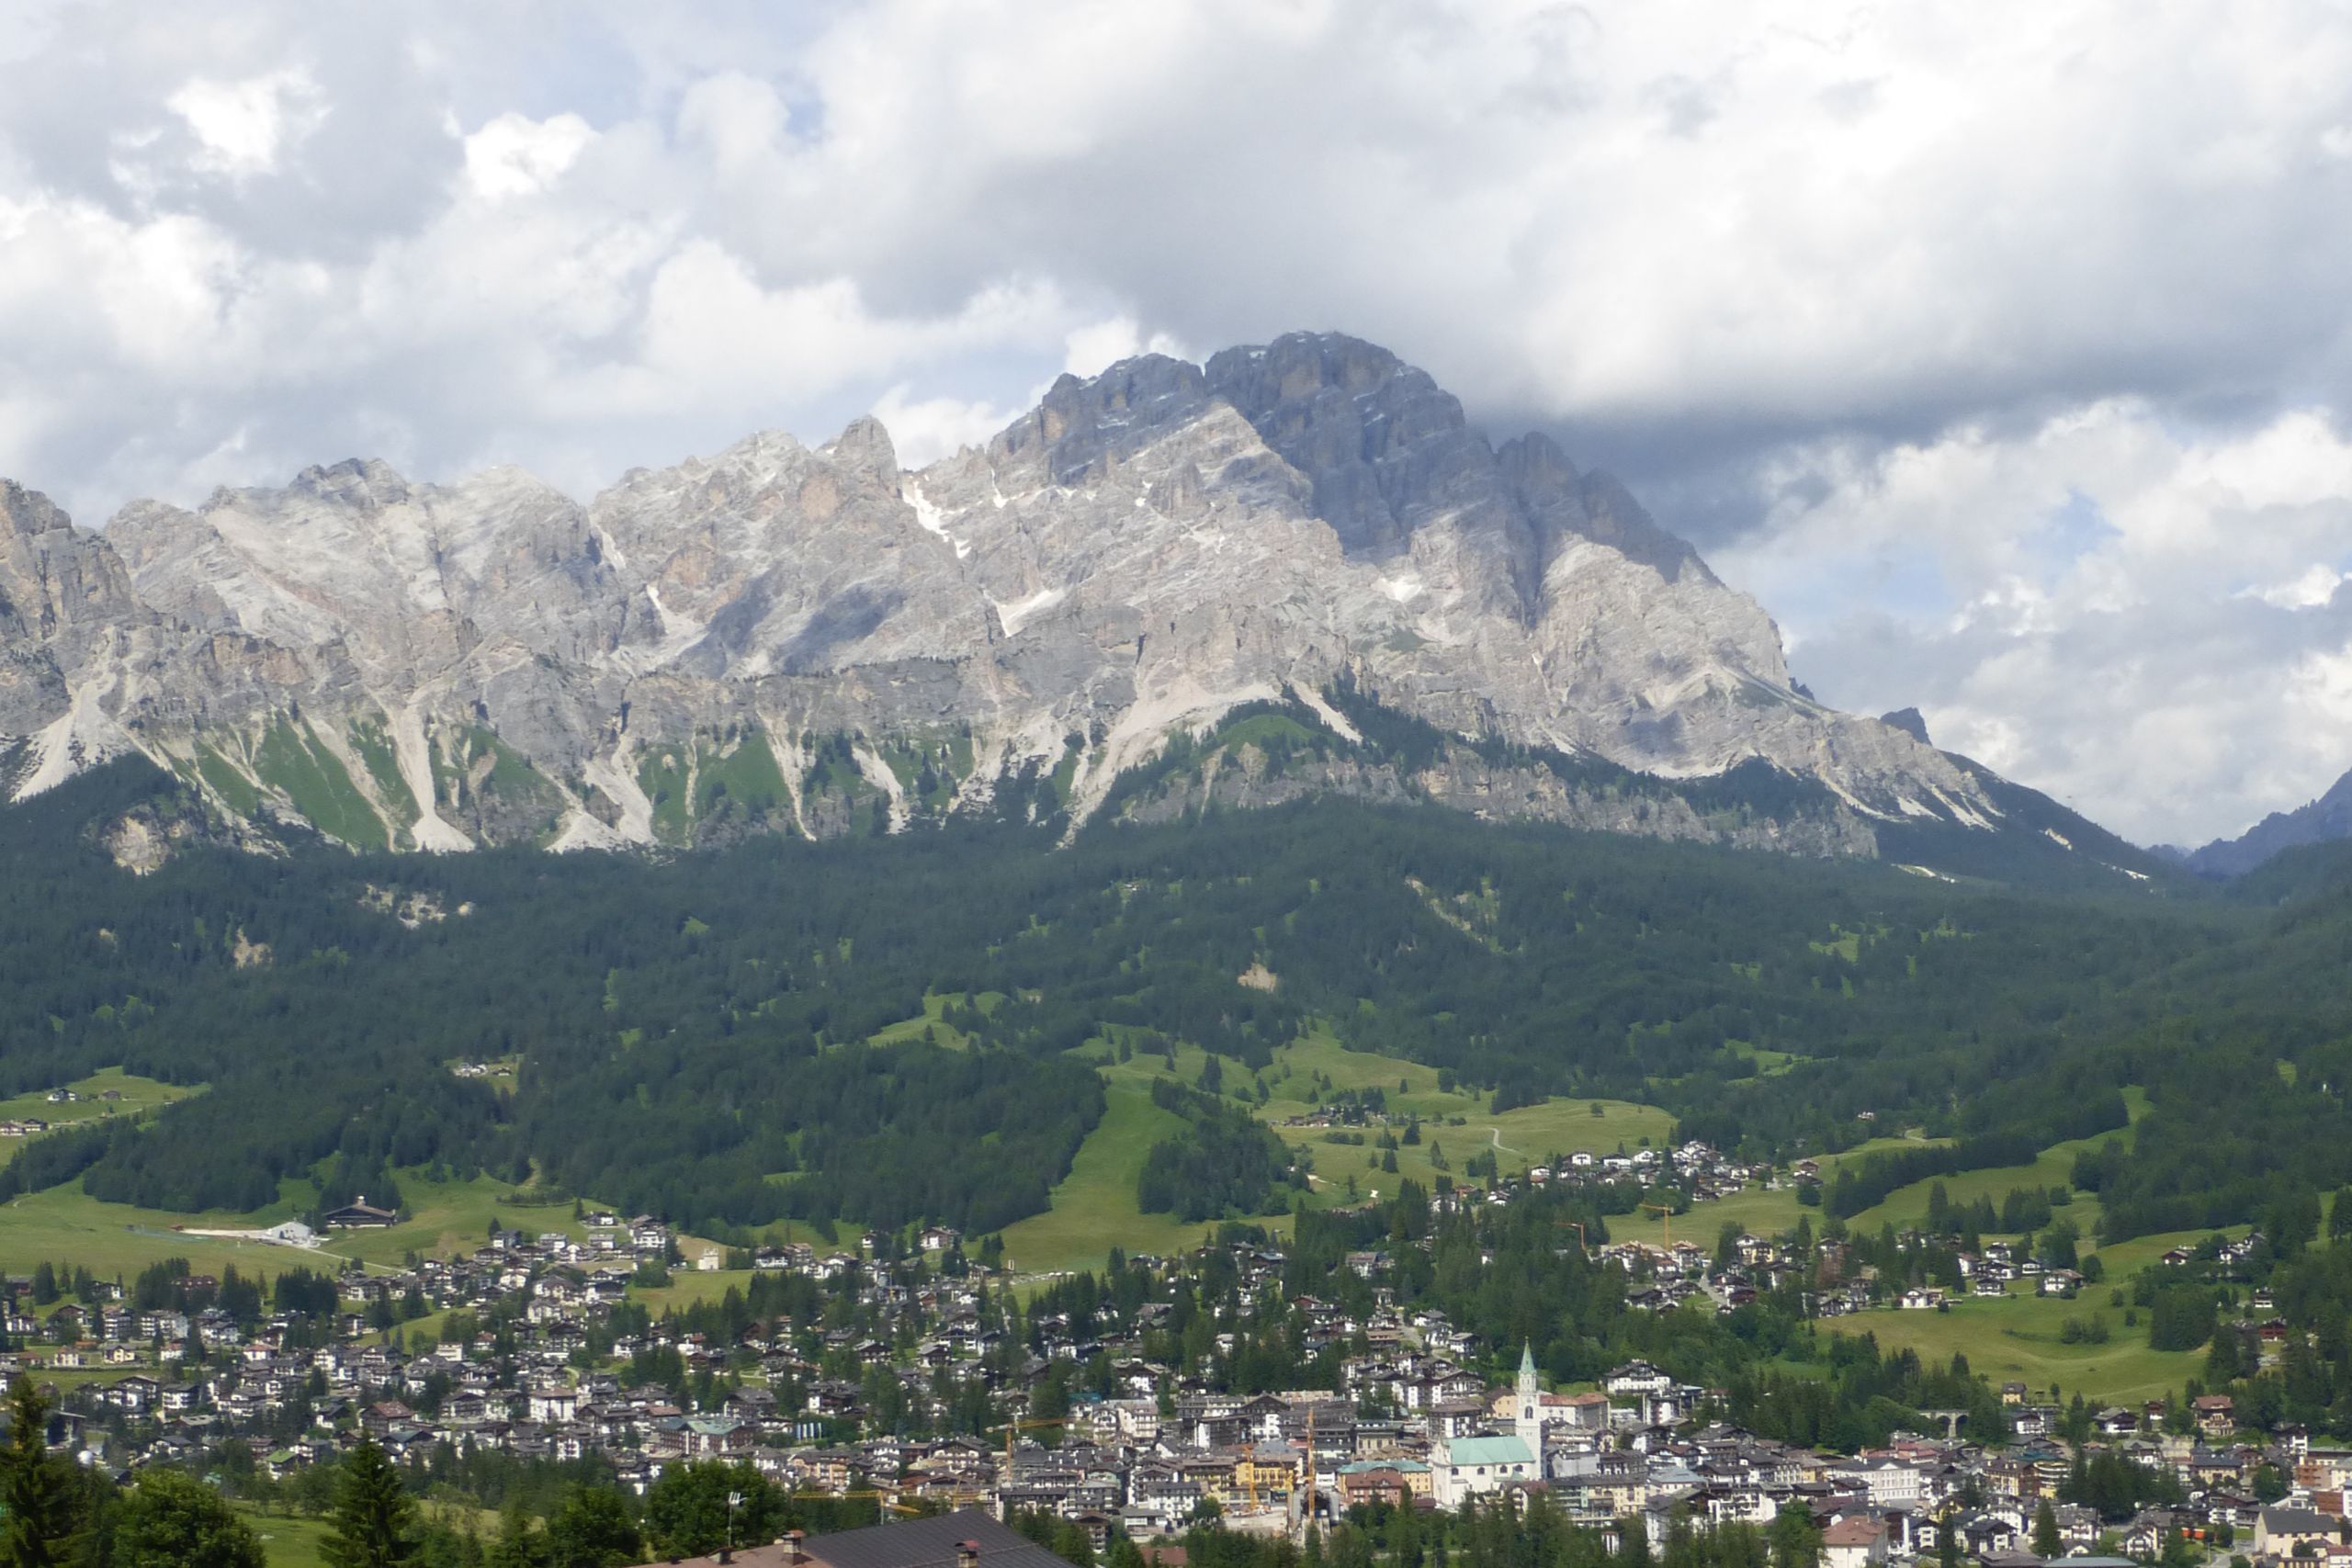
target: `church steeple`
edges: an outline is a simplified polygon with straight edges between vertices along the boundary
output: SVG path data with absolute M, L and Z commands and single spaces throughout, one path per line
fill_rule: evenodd
M 1532 1344 L 1523 1341 L 1522 1355 L 1517 1377 L 1514 1424 L 1517 1433 L 1528 1446 L 1532 1454 L 1541 1455 L 1544 1424 L 1538 1375 L 1532 1353 Z

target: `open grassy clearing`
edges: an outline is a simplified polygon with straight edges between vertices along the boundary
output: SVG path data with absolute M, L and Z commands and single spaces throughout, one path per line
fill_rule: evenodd
M 689 1268 L 673 1269 L 671 1285 L 660 1288 L 632 1289 L 631 1299 L 641 1302 L 656 1318 L 665 1312 L 721 1300 L 729 1290 L 745 1291 L 755 1275 L 750 1269 L 702 1271 Z
M 200 1087 L 182 1087 L 129 1074 L 118 1066 L 104 1068 L 87 1077 L 62 1086 L 80 1097 L 60 1104 L 48 1101 L 44 1091 L 36 1091 L 0 1101 L 0 1120 L 37 1117 L 60 1125 L 150 1110 L 200 1092 Z M 113 1101 L 100 1097 L 110 1092 L 119 1097 Z
M 933 1043 L 952 1049 L 966 1049 L 969 1043 L 969 1036 L 942 1021 L 944 1012 L 950 1001 L 960 1001 L 961 998 L 929 992 L 924 998 L 923 1014 L 888 1026 L 867 1037 L 871 1045 L 885 1045 L 930 1039 Z
M 1225 1098 L 1269 1122 L 1286 1144 L 1307 1154 L 1317 1175 L 1307 1202 L 1329 1207 L 1394 1191 L 1404 1179 L 1433 1186 L 1441 1154 L 1456 1179 L 1471 1156 L 1493 1151 L 1506 1175 L 1556 1155 L 1665 1144 L 1674 1119 L 1661 1109 L 1622 1101 L 1557 1100 L 1493 1115 L 1480 1096 L 1441 1091 L 1436 1069 L 1391 1056 L 1351 1051 L 1328 1032 L 1318 1031 L 1274 1051 L 1272 1065 L 1258 1074 L 1227 1058 L 1219 1066 Z M 1051 1212 L 1010 1225 L 1004 1234 L 1007 1256 L 1024 1273 L 1101 1267 L 1114 1244 L 1132 1252 L 1167 1253 L 1198 1244 L 1210 1227 L 1138 1212 L 1135 1188 L 1151 1145 L 1182 1130 L 1181 1119 L 1150 1102 L 1151 1083 L 1168 1076 L 1197 1088 L 1210 1058 L 1196 1045 L 1178 1044 L 1172 1076 L 1165 1055 L 1137 1052 L 1123 1062 L 1115 1038 L 1093 1041 L 1080 1053 L 1096 1065 L 1107 1086 L 1105 1119 L 1081 1145 L 1069 1176 L 1054 1190 Z M 1364 1137 L 1363 1145 L 1329 1143 L 1331 1129 L 1279 1125 L 1286 1118 L 1307 1114 L 1329 1092 L 1381 1089 L 1392 1116 L 1419 1115 L 1423 1122 L 1421 1143 L 1397 1148 L 1397 1172 L 1380 1171 L 1377 1126 L 1344 1130 Z M 1272 1232 L 1287 1227 L 1288 1215 L 1253 1217 Z M 1255 1089 L 1261 1077 L 1271 1097 L 1261 1104 Z
M 410 1253 L 445 1257 L 470 1252 L 485 1242 L 493 1222 L 532 1235 L 556 1231 L 577 1239 L 588 1235 L 586 1224 L 574 1219 L 571 1200 L 550 1204 L 519 1204 L 512 1201 L 517 1190 L 513 1184 L 483 1176 L 462 1181 L 434 1182 L 414 1172 L 399 1175 L 401 1197 L 412 1216 L 407 1222 L 382 1229 L 335 1233 L 331 1245 L 337 1250 L 374 1264 L 399 1265 Z M 592 1210 L 602 1206 L 588 1201 L 582 1208 Z
M 1855 1230 L 1874 1232 L 1883 1224 L 1893 1224 L 1898 1231 L 1923 1223 L 1932 1186 L 1940 1180 L 1951 1203 L 1973 1204 L 1980 1197 L 1989 1199 L 1996 1209 L 2009 1191 L 2024 1188 L 2068 1187 L 2076 1156 L 2127 1134 L 2117 1131 L 2052 1145 L 2030 1164 L 1961 1172 L 1917 1182 L 1894 1190 L 1881 1203 L 1854 1216 L 1849 1224 Z M 2082 1193 L 2064 1211 L 2086 1235 L 2095 1232 L 2101 1211 L 2095 1194 Z M 2123 1090 L 2127 1111 L 2134 1123 L 2148 1111 L 2146 1091 L 2135 1087 Z
M 1759 1077 L 1778 1076 L 1785 1073 L 1800 1063 L 1811 1059 L 1792 1052 L 1759 1047 L 1744 1041 L 1725 1041 L 1725 1050 L 1754 1064 L 1756 1075 Z
M 2041 1398 L 2053 1384 L 2068 1398 L 2077 1392 L 2095 1403 L 2139 1402 L 2173 1393 L 2202 1371 L 2205 1351 L 2158 1352 L 2148 1346 L 2148 1314 L 2142 1310 L 2137 1325 L 2125 1325 L 2125 1308 L 2112 1304 L 2113 1291 L 2131 1300 L 2131 1278 L 2173 1246 L 2195 1244 L 2211 1232 L 2183 1232 L 2138 1238 L 2103 1249 L 2109 1278 L 2085 1287 L 2075 1300 L 2035 1296 L 2030 1280 L 2014 1281 L 2006 1297 L 1955 1300 L 1949 1312 L 1874 1310 L 1834 1321 L 1830 1332 L 1873 1335 L 1883 1348 L 1911 1348 L 1926 1359 L 1945 1360 L 1956 1352 L 1965 1354 L 1973 1370 L 1995 1381 L 2022 1381 Z M 2061 1336 L 2066 1320 L 2104 1317 L 2110 1336 L 2106 1344 L 2065 1344 Z M 2223 1234 L 2243 1235 L 2247 1227 L 2237 1226 Z
M 262 1540 L 269 1568 L 328 1568 L 324 1547 L 333 1531 L 326 1521 L 287 1513 L 263 1511 L 246 1505 L 236 1505 L 238 1512 Z
M 1182 1130 L 1182 1119 L 1151 1103 L 1148 1078 L 1114 1068 L 1107 1074 L 1105 1116 L 1080 1147 L 1069 1176 L 1053 1190 L 1050 1211 L 1008 1226 L 1002 1234 L 1008 1263 L 1023 1273 L 1102 1268 L 1111 1247 L 1118 1245 L 1131 1253 L 1172 1253 L 1198 1244 L 1210 1226 L 1185 1224 L 1165 1214 L 1144 1215 L 1136 1206 L 1136 1184 L 1151 1145 Z
M 399 1178 L 412 1219 L 381 1230 L 333 1232 L 320 1248 L 304 1249 L 241 1239 L 188 1235 L 187 1229 L 255 1230 L 297 1217 L 315 1201 L 316 1190 L 308 1181 L 283 1181 L 279 1201 L 249 1213 L 180 1214 L 101 1201 L 84 1193 L 79 1180 L 17 1199 L 0 1210 L 0 1264 L 12 1272 L 43 1259 L 84 1264 L 101 1276 L 130 1275 L 160 1259 L 184 1256 L 198 1271 L 215 1271 L 233 1264 L 241 1272 L 268 1279 L 296 1266 L 332 1271 L 352 1258 L 379 1268 L 398 1267 L 412 1253 L 448 1256 L 478 1247 L 487 1236 L 492 1219 L 533 1235 L 554 1231 L 582 1237 L 586 1226 L 572 1218 L 572 1204 L 516 1205 L 512 1185 L 488 1178 L 436 1183 L 413 1171 Z M 682 1240 L 690 1255 L 699 1243 Z
M 1608 1224 L 1612 1240 L 1665 1245 L 1670 1231 L 1675 1238 L 1712 1247 L 1725 1224 L 1736 1222 L 1746 1233 L 1768 1236 L 1794 1229 L 1800 1216 L 1810 1216 L 1817 1233 L 1824 1221 L 1823 1210 L 1801 1205 L 1793 1184 L 1773 1189 L 1752 1185 L 1736 1195 L 1693 1206 L 1687 1213 L 1670 1218 L 1644 1213 L 1611 1217 Z M 1818 1162 L 1825 1180 L 1833 1179 L 1840 1167 L 1879 1151 L 1918 1147 L 1934 1141 L 1907 1136 L 1873 1138 L 1839 1154 L 1821 1156 Z
M 202 1091 L 202 1086 L 179 1086 L 130 1075 L 117 1067 L 108 1067 L 63 1086 L 79 1097 L 72 1101 L 51 1102 L 43 1091 L 34 1091 L 0 1101 L 0 1120 L 40 1119 L 58 1128 L 119 1116 L 138 1116 Z M 11 1138 L 0 1141 L 0 1166 L 4 1166 L 31 1139 Z M 109 1092 L 119 1097 L 112 1100 L 102 1098 Z
M 243 1502 L 232 1505 L 262 1539 L 269 1568 L 328 1568 L 325 1546 L 333 1532 L 328 1521 L 278 1510 L 265 1510 Z M 477 1537 L 488 1541 L 499 1529 L 496 1516 L 481 1510 L 456 1506 L 444 1503 L 426 1503 L 422 1510 L 424 1517 L 462 1530 L 469 1527 Z
M 78 1180 L 40 1192 L 23 1196 L 0 1208 L 0 1266 L 12 1273 L 26 1271 L 41 1259 L 85 1266 L 99 1277 L 129 1279 L 149 1265 L 172 1257 L 186 1258 L 197 1271 L 216 1273 L 232 1265 L 243 1274 L 268 1279 L 295 1267 L 331 1270 L 342 1267 L 343 1254 L 177 1234 L 173 1227 L 180 1225 L 245 1229 L 277 1223 L 285 1213 L 265 1218 L 238 1214 L 184 1215 L 103 1202 L 86 1196 Z

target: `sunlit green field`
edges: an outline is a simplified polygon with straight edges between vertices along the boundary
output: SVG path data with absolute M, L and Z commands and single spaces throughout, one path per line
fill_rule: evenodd
M 2073 1301 L 2033 1295 L 2031 1280 L 2014 1281 L 2005 1298 L 1955 1300 L 1948 1312 L 1877 1310 L 1835 1320 L 1826 1326 L 1835 1333 L 1872 1334 L 1883 1348 L 1912 1348 L 1924 1359 L 1941 1360 L 1964 1353 L 1973 1371 L 1996 1382 L 2022 1381 L 2040 1397 L 2054 1385 L 2066 1399 L 2078 1392 L 2095 1404 L 2143 1401 L 2177 1393 L 2202 1369 L 2204 1351 L 2163 1352 L 2149 1348 L 2147 1313 L 2133 1326 L 2125 1325 L 2126 1308 L 2112 1304 L 2112 1292 L 2120 1289 L 2130 1302 L 2130 1277 L 2173 1246 L 2195 1243 L 2209 1233 L 2196 1232 L 2143 1237 L 2105 1249 L 2108 1280 L 2084 1288 Z M 2067 1318 L 2086 1319 L 2103 1317 L 2110 1337 L 2107 1344 L 2064 1343 L 2061 1336 Z
M 0 1100 L 0 1120 L 40 1119 L 56 1129 L 100 1119 L 140 1115 L 174 1101 L 201 1092 L 201 1086 L 183 1087 L 127 1074 L 119 1067 L 108 1067 L 62 1087 L 73 1090 L 78 1098 L 71 1101 L 51 1102 L 44 1089 Z M 20 1149 L 41 1135 L 31 1138 L 0 1138 L 0 1167 L 7 1164 Z M 119 1097 L 112 1101 L 101 1098 L 109 1091 Z

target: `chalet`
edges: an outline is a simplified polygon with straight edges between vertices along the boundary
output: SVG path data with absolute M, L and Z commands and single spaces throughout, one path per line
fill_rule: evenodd
M 2257 1559 L 2277 1562 L 2291 1557 L 2315 1555 L 2310 1548 L 2335 1542 L 2339 1520 L 2313 1510 L 2268 1506 L 2258 1513 L 2253 1540 L 2254 1554 Z
M 1823 1568 L 1878 1568 L 1886 1562 L 1888 1554 L 1888 1533 L 1883 1522 L 1858 1514 L 1833 1522 L 1823 1531 L 1821 1559 Z
M 389 1227 L 398 1223 L 398 1213 L 368 1204 L 365 1194 L 357 1196 L 353 1203 L 326 1212 L 322 1218 L 330 1229 L 379 1228 Z

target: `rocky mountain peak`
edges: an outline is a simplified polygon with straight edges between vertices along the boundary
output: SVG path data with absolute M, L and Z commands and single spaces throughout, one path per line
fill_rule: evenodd
M 1911 736 L 1924 744 L 1931 744 L 1928 728 L 1923 716 L 1917 707 L 1908 706 L 1881 715 L 1881 722 Z
M 899 487 L 901 472 L 894 444 L 881 420 L 867 414 L 852 422 L 838 437 L 820 449 L 824 455 L 868 478 L 875 484 L 896 495 Z
M 1882 823 L 1995 827 L 2001 814 L 1976 776 L 1896 728 L 1822 708 L 1790 682 L 1773 624 L 1606 476 L 1582 470 L 1544 434 L 1493 446 L 1428 374 L 1361 339 L 1301 333 L 1193 363 L 1148 354 L 1055 386 L 989 443 L 908 473 L 880 421 L 860 418 L 820 448 L 772 431 L 666 468 L 633 469 L 584 505 L 514 468 L 422 484 L 373 459 L 306 469 L 285 488 L 221 491 L 194 512 L 154 502 L 126 507 L 102 537 L 78 533 L 32 491 L 0 488 L 0 761 L 16 747 L 20 794 L 121 749 L 141 750 L 241 818 L 298 818 L 350 844 L 441 849 L 525 839 L 560 848 L 710 842 L 748 832 L 873 833 L 972 813 L 1075 823 L 1120 798 L 1119 783 L 1244 705 L 1278 704 L 1342 748 L 1373 746 L 1334 703 L 1372 704 L 1453 738 L 1406 762 L 1370 750 L 1272 788 L 1265 757 L 1203 790 L 1249 805 L 1311 787 L 1614 829 L 1867 853 Z M 1759 761 L 1818 786 L 1806 820 L 1731 821 L 1671 795 L 1563 785 L 1577 768 L 1614 766 L 1666 782 L 1713 775 Z M 1473 757 L 1472 739 L 1553 763 Z
M 408 480 L 383 460 L 376 458 L 350 458 L 331 466 L 314 466 L 301 470 L 289 488 L 293 492 L 322 502 L 371 510 L 407 502 L 413 494 Z
M 1330 525 L 1351 554 L 1383 554 L 1399 549 L 1432 503 L 1442 503 L 1464 475 L 1492 462 L 1485 439 L 1469 430 L 1460 403 L 1423 372 L 1405 364 L 1385 349 L 1345 335 L 1296 333 L 1262 346 L 1225 350 L 1211 358 L 1205 371 L 1208 388 L 1240 412 L 1273 450 L 1312 482 L 1316 514 Z

